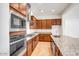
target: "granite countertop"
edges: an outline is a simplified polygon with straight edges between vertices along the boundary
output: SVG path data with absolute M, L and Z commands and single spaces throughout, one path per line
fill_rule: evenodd
M 57 37 L 55 37 L 51 35 L 51 36 L 53 39 L 55 43 L 58 47 L 63 55 L 66 56 L 79 56 L 79 38 L 73 38 L 65 36 Z
M 52 34 L 49 32 L 34 32 L 36 33 L 31 33 L 26 35 L 26 41 L 30 40 L 31 39 L 37 35 L 40 34 Z M 28 36 L 28 35 L 32 35 L 33 36 Z
M 26 41 L 27 41 L 31 39 L 40 33 L 35 33 L 31 36 L 26 36 Z

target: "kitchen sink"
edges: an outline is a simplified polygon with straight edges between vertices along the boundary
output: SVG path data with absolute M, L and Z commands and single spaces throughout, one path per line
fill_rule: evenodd
M 35 31 L 34 33 L 28 34 L 27 33 L 26 37 L 33 37 L 31 36 L 35 35 Z
M 31 37 L 35 34 L 29 34 L 25 37 Z

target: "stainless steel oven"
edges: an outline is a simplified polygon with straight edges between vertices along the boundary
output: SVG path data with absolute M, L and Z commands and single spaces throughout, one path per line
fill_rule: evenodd
M 11 28 L 25 28 L 26 24 L 26 20 L 21 17 L 11 13 Z

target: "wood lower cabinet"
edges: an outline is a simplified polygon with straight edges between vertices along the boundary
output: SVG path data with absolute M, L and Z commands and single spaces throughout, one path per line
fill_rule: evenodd
M 55 56 L 62 56 L 62 54 L 57 46 L 55 46 Z
M 27 42 L 27 54 L 29 57 L 32 53 L 37 44 L 39 40 L 39 36 L 38 35 L 34 37 L 28 41 Z
M 62 54 L 60 50 L 57 45 L 56 45 L 54 41 L 53 40 L 51 45 L 52 53 L 54 56 L 62 56 Z
M 36 36 L 33 38 L 32 37 L 33 43 L 33 51 L 36 46 L 39 40 L 39 36 L 38 35 Z
M 27 56 L 31 56 L 32 53 L 36 46 L 39 41 L 44 42 L 51 42 L 51 47 L 52 45 L 51 49 L 52 49 L 52 54 L 54 54 L 56 56 L 62 56 L 62 53 L 61 52 L 55 43 L 52 44 L 52 42 L 54 42 L 51 37 L 50 35 L 52 34 L 41 34 L 43 33 L 39 34 L 28 41 L 27 42 Z M 55 48 L 52 48 L 53 46 Z M 41 48 L 41 47 L 40 46 L 40 48 Z
M 33 45 L 32 40 L 28 40 L 30 41 L 27 41 L 27 54 L 29 57 L 32 53 L 33 49 Z
M 39 34 L 39 41 L 46 42 L 51 42 L 52 38 L 51 39 L 50 34 Z

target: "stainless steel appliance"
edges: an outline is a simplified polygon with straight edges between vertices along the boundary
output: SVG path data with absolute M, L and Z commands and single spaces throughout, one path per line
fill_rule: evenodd
M 15 42 L 15 43 L 10 45 L 10 55 L 12 55 L 16 53 L 20 48 L 24 46 L 24 40 L 22 40 Z
M 21 17 L 11 13 L 11 28 L 25 28 L 26 24 L 26 23 L 25 19 L 21 18 Z

